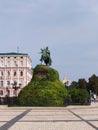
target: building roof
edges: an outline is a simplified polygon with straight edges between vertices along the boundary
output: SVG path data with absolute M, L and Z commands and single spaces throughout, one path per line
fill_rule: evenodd
M 27 56 L 32 63 L 32 61 L 30 57 L 27 53 L 21 53 L 13 52 L 9 52 L 7 53 L 0 53 L 0 57 L 2 57 L 6 56 L 4 57 L 9 56 L 13 56 L 11 57 L 16 56 L 14 57 L 21 56 Z
M 18 53 L 14 52 L 10 52 L 8 53 L 0 53 L 0 55 L 4 55 L 2 56 L 7 55 L 17 55 L 15 56 L 20 55 L 29 55 L 25 53 Z

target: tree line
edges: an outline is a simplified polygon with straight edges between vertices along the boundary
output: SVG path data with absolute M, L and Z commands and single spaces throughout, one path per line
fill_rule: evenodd
M 86 89 L 89 93 L 91 91 L 97 94 L 98 96 L 98 75 L 97 77 L 94 73 L 91 77 L 90 76 L 87 82 L 85 78 L 80 78 L 77 82 L 75 81 L 72 82 L 70 86 L 65 85 L 67 86 L 66 87 L 70 89 L 73 88 L 77 88 L 78 90 L 78 88 L 82 89 Z

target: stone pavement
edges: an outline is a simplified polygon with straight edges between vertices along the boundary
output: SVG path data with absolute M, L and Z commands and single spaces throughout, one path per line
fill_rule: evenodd
M 93 103 L 89 106 L 77 106 L 59 107 L 14 107 L 0 106 L 0 130 L 98 130 L 98 103 Z

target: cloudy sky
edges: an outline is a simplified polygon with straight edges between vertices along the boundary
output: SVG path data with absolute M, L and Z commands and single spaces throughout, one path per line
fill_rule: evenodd
M 84 78 L 88 79 L 91 75 L 96 74 L 98 77 L 98 0 L 42 0 L 0 0 L 0 52 L 17 52 L 17 47 L 19 47 L 19 52 L 24 53 L 28 53 L 32 60 L 32 67 L 34 67 L 41 62 L 39 61 L 40 55 L 39 53 L 41 48 L 48 46 L 51 52 L 52 62 L 53 60 L 52 67 L 58 70 L 60 75 L 60 80 L 66 75 L 68 79 L 72 80 L 77 80 L 80 78 Z

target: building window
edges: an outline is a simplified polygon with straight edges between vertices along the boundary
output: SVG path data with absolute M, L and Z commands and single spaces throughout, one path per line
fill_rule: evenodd
M 0 84 L 0 86 L 3 86 L 3 81 L 1 81 Z
M 16 90 L 13 90 L 13 95 L 16 95 Z
M 23 71 L 21 71 L 20 74 L 20 76 L 23 76 Z
M 1 60 L 0 62 L 0 66 L 3 67 L 3 61 Z
M 20 83 L 20 86 L 23 86 L 23 80 L 21 78 L 19 85 Z
M 0 76 L 3 76 L 3 71 L 1 71 L 0 74 Z
M 14 72 L 14 76 L 18 75 L 17 74 L 15 70 Z
M 7 75 L 10 76 L 10 72 L 8 70 Z
M 3 71 L 0 71 L 0 76 L 2 76 L 1 73 Z
M 6 96 L 9 96 L 10 95 L 10 91 L 7 86 L 6 91 Z
M 23 61 L 20 61 L 20 66 L 23 67 Z
M 7 81 L 7 86 L 11 85 L 10 84 L 10 81 Z
M 8 61 L 7 64 L 8 67 L 10 67 L 10 61 Z
M 3 90 L 0 90 L 0 95 L 3 95 Z
M 14 66 L 17 67 L 17 63 L 18 62 L 14 61 Z
M 17 86 L 17 81 L 15 79 L 12 84 L 13 87 Z

